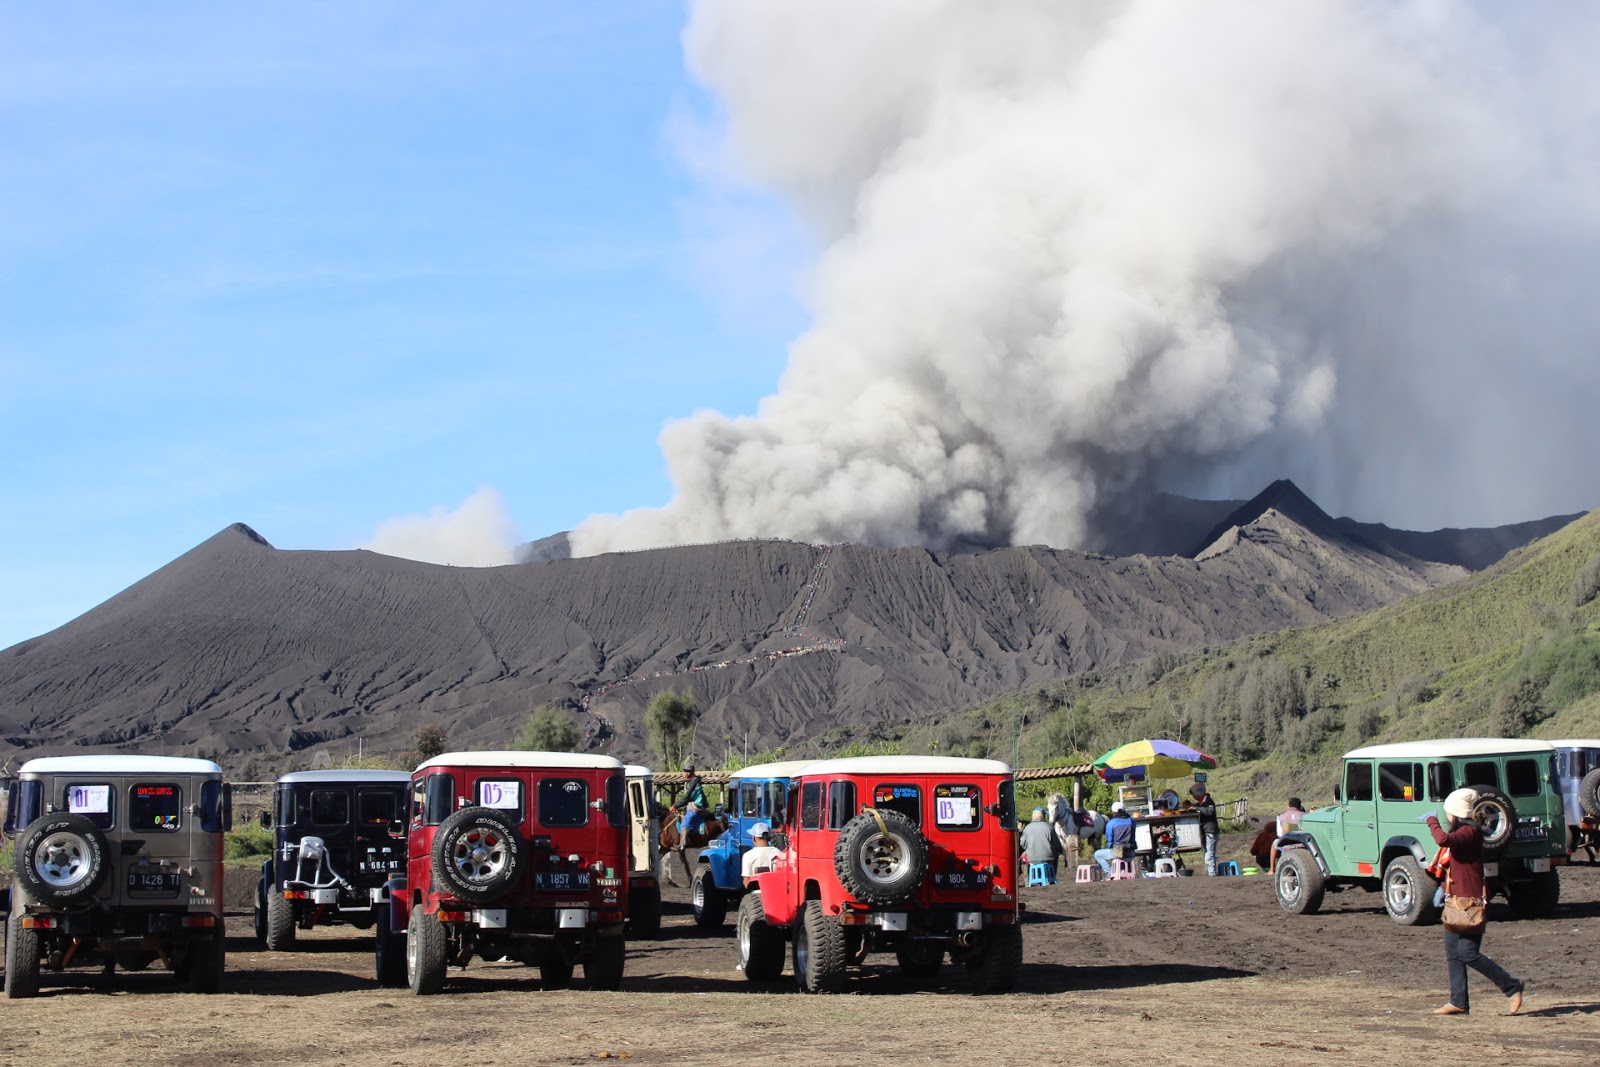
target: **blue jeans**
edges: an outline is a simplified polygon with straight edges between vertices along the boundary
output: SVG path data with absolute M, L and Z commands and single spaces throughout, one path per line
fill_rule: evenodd
M 1217 868 L 1217 850 L 1219 836 L 1217 830 L 1202 830 L 1202 841 L 1205 867 L 1208 875 L 1215 876 Z
M 1113 850 L 1109 848 L 1103 848 L 1095 851 L 1093 855 L 1094 859 L 1108 877 L 1112 871 L 1110 860 L 1115 857 Z
M 1450 1004 L 1470 1011 L 1467 968 L 1471 967 L 1494 983 L 1504 995 L 1509 996 L 1522 990 L 1523 983 L 1511 975 L 1491 958 L 1481 953 L 1481 935 L 1460 935 L 1446 929 L 1444 933 L 1444 943 L 1450 987 Z

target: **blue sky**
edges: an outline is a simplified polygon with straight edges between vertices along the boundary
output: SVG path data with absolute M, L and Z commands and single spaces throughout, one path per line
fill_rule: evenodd
M 681 146 L 710 120 L 711 105 L 686 76 L 678 37 L 686 15 L 681 3 L 269 4 L 6 2 L 0 4 L 0 625 L 0 648 L 59 626 L 238 520 L 281 548 L 341 549 L 367 542 L 384 519 L 458 505 L 485 484 L 500 491 L 524 540 L 569 528 L 591 513 L 664 502 L 669 491 L 656 438 L 664 421 L 705 406 L 741 414 L 772 390 L 803 316 L 787 284 L 802 253 L 776 207 L 696 178 Z

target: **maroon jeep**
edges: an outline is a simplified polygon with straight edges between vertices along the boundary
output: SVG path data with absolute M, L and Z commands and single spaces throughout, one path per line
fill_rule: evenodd
M 1017 902 L 1017 853 L 1012 770 L 1000 761 L 941 757 L 883 756 L 820 761 L 805 766 L 789 787 L 788 835 L 774 834 L 778 854 L 768 870 L 755 873 L 756 889 L 742 899 L 738 919 L 740 967 L 751 981 L 771 980 L 782 974 L 786 941 L 792 941 L 796 983 L 806 992 L 835 992 L 843 989 L 847 965 L 875 952 L 894 952 L 903 975 L 924 981 L 936 975 L 946 955 L 965 965 L 974 992 L 997 992 L 1012 989 L 1021 963 L 1022 941 Z
M 391 912 L 378 937 L 378 977 L 387 984 L 408 984 L 415 994 L 437 993 L 444 987 L 448 965 L 465 966 L 474 955 L 491 960 L 509 958 L 539 967 L 544 988 L 565 988 L 579 962 L 592 989 L 618 990 L 624 973 L 628 856 L 628 824 L 623 763 L 609 757 L 566 753 L 504 751 L 447 753 L 421 764 L 412 775 L 406 878 L 390 883 Z

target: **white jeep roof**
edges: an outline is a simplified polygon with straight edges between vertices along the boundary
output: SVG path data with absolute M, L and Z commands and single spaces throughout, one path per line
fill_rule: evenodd
M 463 766 L 520 769 L 621 769 L 625 766 L 614 757 L 573 753 L 512 750 L 508 751 L 471 751 L 444 753 L 419 765 L 416 772 L 432 767 Z
M 729 773 L 729 780 L 748 778 L 793 778 L 818 761 L 811 760 L 790 760 L 754 765 Z
M 999 760 L 952 757 L 903 755 L 852 757 L 817 761 L 807 764 L 799 772 L 809 776 L 840 774 L 907 774 L 988 775 L 1008 775 L 1012 773 L 1010 766 Z
M 1578 748 L 1582 749 L 1595 748 L 1600 748 L 1600 739 L 1564 739 L 1560 740 L 1553 740 L 1549 742 L 1554 748 Z
M 625 775 L 630 778 L 653 777 L 654 773 L 653 769 L 642 765 L 634 764 L 627 764 L 624 769 Z
M 1529 739 L 1483 738 L 1463 738 L 1394 743 L 1363 747 L 1346 753 L 1344 759 L 1363 758 L 1421 759 L 1549 753 L 1554 750 L 1551 742 Z
M 114 754 L 34 758 L 26 762 L 18 770 L 18 775 L 35 774 L 59 774 L 64 773 L 117 775 L 138 774 L 161 775 L 209 774 L 220 775 L 223 769 L 213 761 L 194 758 Z
M 320 783 L 342 784 L 359 783 L 408 783 L 412 777 L 411 772 L 395 770 L 367 769 L 352 769 L 344 770 L 327 769 L 286 773 L 276 780 L 281 784 Z

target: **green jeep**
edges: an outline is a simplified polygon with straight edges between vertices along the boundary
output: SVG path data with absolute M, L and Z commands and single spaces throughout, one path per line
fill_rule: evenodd
M 1424 821 L 1430 813 L 1442 819 L 1442 801 L 1457 787 L 1471 787 L 1481 794 L 1474 813 L 1485 835 L 1485 879 L 1489 895 L 1503 894 L 1519 917 L 1541 917 L 1551 914 L 1559 901 L 1559 866 L 1566 863 L 1563 808 L 1552 745 L 1542 741 L 1506 739 L 1454 739 L 1377 745 L 1346 753 L 1342 788 L 1336 791 L 1336 804 L 1306 813 L 1298 828 L 1279 837 L 1275 884 L 1279 905 L 1292 914 L 1315 913 L 1327 892 L 1357 886 L 1370 892 L 1382 890 L 1385 908 L 1397 924 L 1418 925 L 1438 921 L 1439 909 L 1433 904 L 1437 882 L 1427 871 L 1439 849 Z

